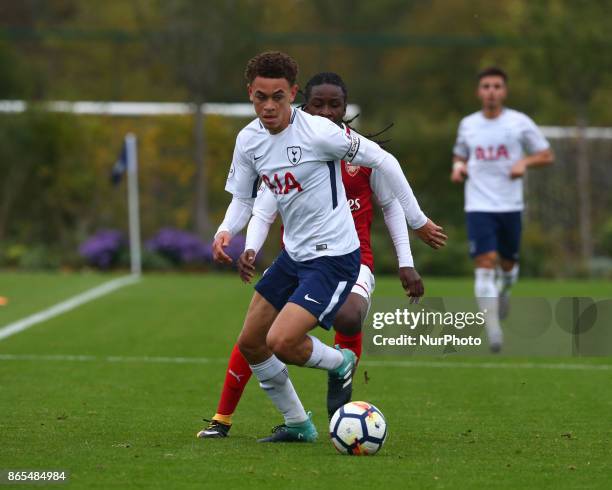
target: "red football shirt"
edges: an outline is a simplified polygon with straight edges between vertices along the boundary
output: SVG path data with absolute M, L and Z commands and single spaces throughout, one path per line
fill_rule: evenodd
M 353 165 L 342 160 L 341 164 L 342 178 L 346 193 L 347 200 L 355 223 L 355 227 L 360 241 L 361 259 L 361 263 L 367 266 L 373 271 L 374 267 L 373 255 L 371 247 L 371 227 L 373 216 L 372 194 L 373 192 L 370 186 L 370 177 L 372 172 L 371 168 Z

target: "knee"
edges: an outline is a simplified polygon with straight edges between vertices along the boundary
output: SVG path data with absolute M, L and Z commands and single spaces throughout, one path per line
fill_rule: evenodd
M 353 310 L 339 312 L 334 321 L 334 329 L 339 333 L 346 335 L 355 335 L 361 332 L 363 324 L 363 317 L 361 313 L 358 309 L 351 309 Z
M 237 344 L 239 349 L 241 353 L 244 357 L 248 361 L 257 357 L 261 350 L 262 346 L 258 343 L 254 341 L 254 339 L 243 333 L 241 333 L 238 339 Z
M 489 252 L 476 256 L 474 260 L 475 266 L 477 268 L 494 269 L 496 265 L 497 261 L 497 252 Z
M 278 358 L 284 362 L 290 362 L 295 348 L 295 342 L 286 335 L 278 334 L 271 334 L 269 333 L 266 338 L 266 342 L 267 348 L 275 354 Z

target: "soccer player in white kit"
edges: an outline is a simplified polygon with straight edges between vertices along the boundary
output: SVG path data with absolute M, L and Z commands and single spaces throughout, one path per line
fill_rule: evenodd
M 377 168 L 400 203 L 406 217 L 414 214 L 411 207 L 416 201 L 396 159 L 376 144 L 354 133 L 348 134 L 330 120 L 309 114 L 291 107 L 297 93 L 297 64 L 290 56 L 278 52 L 265 52 L 251 59 L 247 65 L 246 74 L 249 95 L 258 117 L 239 133 L 225 190 L 234 195 L 224 219 L 231 229 L 240 230 L 250 218 L 260 178 L 273 193 L 285 226 L 284 249 L 257 284 L 238 341 L 239 348 L 263 388 L 284 418 L 285 424 L 261 442 L 311 442 L 317 439 L 317 431 L 293 388 L 285 363 L 327 370 L 330 375 L 350 382 L 356 363 L 356 355 L 350 350 L 329 347 L 307 333 L 318 325 L 329 328 L 336 313 L 350 292 L 358 276 L 360 265 L 360 245 L 341 179 L 340 161 Z M 215 243 L 213 255 L 222 253 L 222 243 Z
M 517 281 L 523 200 L 523 177 L 528 168 L 544 166 L 553 163 L 553 154 L 547 141 L 535 123 L 527 115 L 503 106 L 507 93 L 507 75 L 502 69 L 491 67 L 479 72 L 477 93 L 482 105 L 481 110 L 463 118 L 459 126 L 456 142 L 453 149 L 453 167 L 450 179 L 455 183 L 465 183 L 465 208 L 470 252 L 475 268 L 475 294 L 482 310 L 486 310 L 485 319 L 490 348 L 494 352 L 499 352 L 502 346 L 503 338 L 500 322 L 508 313 L 510 288 Z

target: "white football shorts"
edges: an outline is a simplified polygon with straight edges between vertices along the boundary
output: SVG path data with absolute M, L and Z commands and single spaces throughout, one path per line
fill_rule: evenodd
M 369 267 L 361 263 L 360 267 L 360 271 L 356 282 L 351 291 L 351 293 L 355 293 L 363 297 L 367 300 L 369 308 L 371 302 L 371 298 L 375 288 L 375 279 L 373 274 Z

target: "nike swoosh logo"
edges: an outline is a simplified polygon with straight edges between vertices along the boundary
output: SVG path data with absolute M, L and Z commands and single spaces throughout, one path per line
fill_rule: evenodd
M 314 299 L 309 296 L 309 294 L 306 294 L 304 297 L 305 300 L 313 302 L 318 304 L 322 304 L 321 303 Z
M 259 156 L 254 156 L 254 161 L 256 161 L 263 157 L 263 155 Z

